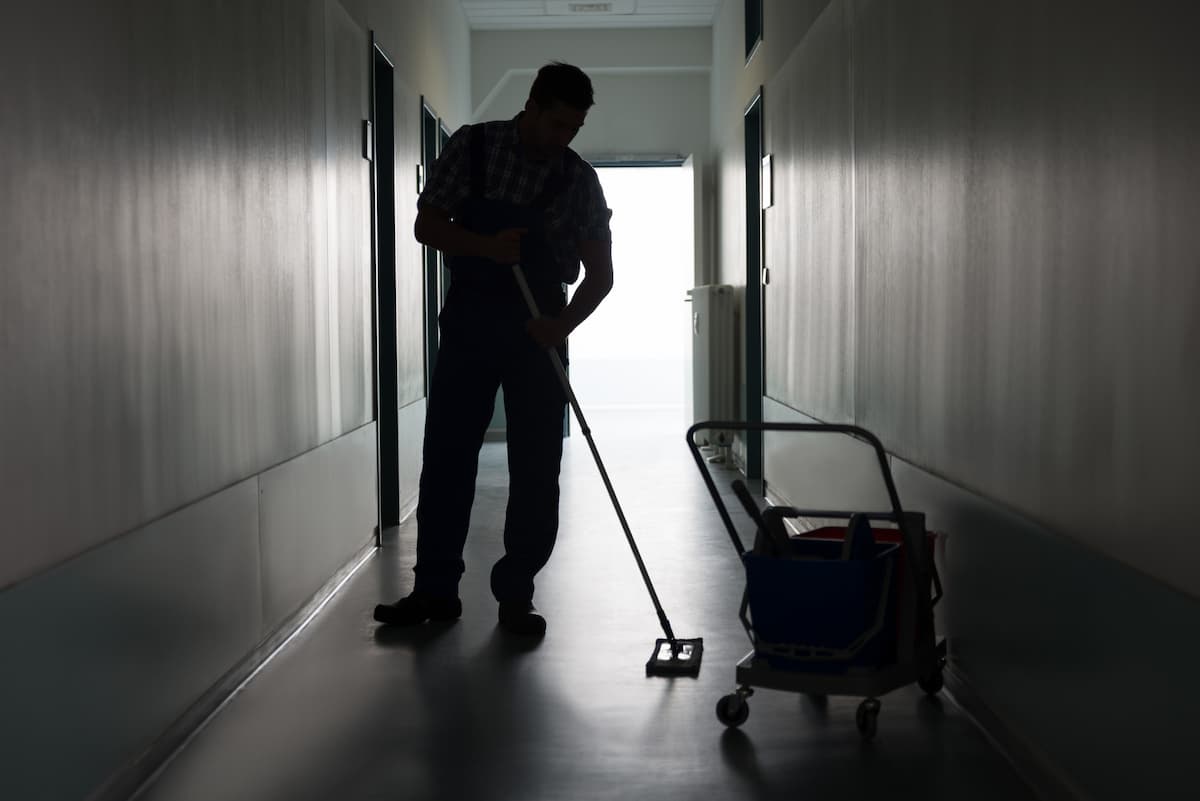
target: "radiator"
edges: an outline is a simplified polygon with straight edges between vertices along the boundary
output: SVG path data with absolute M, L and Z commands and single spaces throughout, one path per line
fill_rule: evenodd
M 736 321 L 733 287 L 726 285 L 704 285 L 687 291 L 692 304 L 693 422 L 736 419 L 737 407 L 735 364 L 735 343 Z M 698 432 L 698 443 L 725 446 L 732 443 L 730 432 L 723 431 Z

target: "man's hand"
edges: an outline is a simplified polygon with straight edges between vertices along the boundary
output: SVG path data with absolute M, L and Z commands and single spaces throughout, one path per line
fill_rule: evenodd
M 546 348 L 556 347 L 562 344 L 571 332 L 571 327 L 564 321 L 556 317 L 543 317 L 528 320 L 526 324 L 526 330 L 539 346 Z
M 489 259 L 503 265 L 508 266 L 519 263 L 520 259 L 520 237 L 529 230 L 525 228 L 504 229 L 493 236 L 487 238 L 484 255 Z

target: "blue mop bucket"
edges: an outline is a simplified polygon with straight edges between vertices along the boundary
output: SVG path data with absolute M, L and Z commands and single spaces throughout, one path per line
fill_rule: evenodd
M 894 662 L 896 651 L 895 603 L 899 544 L 865 542 L 850 559 L 842 558 L 843 543 L 837 540 L 794 538 L 788 558 L 776 558 L 747 552 L 743 556 L 747 582 L 747 597 L 757 657 L 765 659 L 772 668 L 808 672 L 835 673 L 876 668 Z

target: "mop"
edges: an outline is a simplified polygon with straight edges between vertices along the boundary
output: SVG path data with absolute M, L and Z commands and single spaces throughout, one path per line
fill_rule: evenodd
M 665 676 L 685 675 L 698 676 L 703 650 L 703 638 L 683 639 L 676 637 L 659 600 L 639 551 L 575 395 L 571 387 L 557 350 L 551 346 L 547 350 L 556 372 L 589 446 L 654 606 L 663 631 L 666 637 L 657 639 L 652 655 L 646 664 L 646 675 Z M 513 264 L 513 272 L 532 317 L 538 320 L 541 315 L 519 264 Z

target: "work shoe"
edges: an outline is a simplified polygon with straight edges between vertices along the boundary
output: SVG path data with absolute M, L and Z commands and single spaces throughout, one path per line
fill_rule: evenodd
M 462 606 L 459 598 L 443 598 L 414 593 L 391 604 L 382 604 L 375 606 L 374 619 L 386 625 L 405 626 L 415 626 L 428 620 L 439 621 L 450 621 L 461 617 Z
M 546 622 L 543 617 L 535 613 L 533 604 L 529 602 L 501 602 L 499 606 L 499 613 L 498 617 L 500 626 L 510 633 L 521 636 L 532 637 L 543 637 L 546 630 Z

